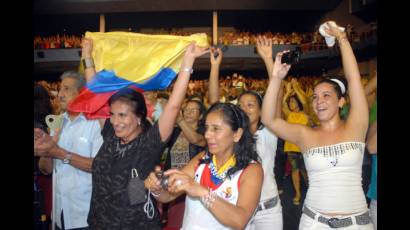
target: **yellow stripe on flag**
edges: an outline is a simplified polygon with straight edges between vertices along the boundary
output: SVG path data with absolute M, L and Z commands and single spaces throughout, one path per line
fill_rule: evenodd
M 93 52 L 92 54 L 97 72 L 104 69 L 114 71 L 116 75 L 130 81 L 137 82 L 145 81 L 154 75 L 162 68 L 171 68 L 178 74 L 185 49 L 192 41 L 196 41 L 197 45 L 203 47 L 208 47 L 209 45 L 207 37 L 204 33 L 187 36 L 159 35 L 150 35 L 126 32 L 109 32 L 105 33 L 99 32 L 86 32 L 85 37 L 93 39 Z

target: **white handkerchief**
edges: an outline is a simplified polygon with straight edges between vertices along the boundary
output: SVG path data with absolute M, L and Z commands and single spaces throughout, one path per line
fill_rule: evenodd
M 327 22 L 326 22 L 322 24 L 321 25 L 319 28 L 319 32 L 325 39 L 325 41 L 328 47 L 330 47 L 334 46 L 335 42 L 335 37 L 330 35 L 325 32 L 325 28 L 328 29 L 328 25 L 326 24 Z M 343 27 L 338 27 L 343 33 L 345 30 L 345 28 Z M 331 21 L 328 23 L 330 23 L 335 26 L 337 26 L 335 22 Z

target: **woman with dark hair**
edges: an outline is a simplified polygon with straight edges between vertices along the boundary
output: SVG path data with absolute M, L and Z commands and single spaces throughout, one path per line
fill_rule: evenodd
M 349 93 L 351 101 L 351 108 L 347 121 L 341 120 L 339 111 L 345 102 L 344 96 L 348 89 L 339 79 L 330 79 L 319 82 L 314 88 L 312 106 L 321 124 L 314 128 L 298 124 L 292 124 L 275 115 L 281 81 L 285 78 L 291 66 L 280 61 L 284 52 L 279 52 L 276 57 L 269 85 L 267 89 L 262 109 L 262 122 L 280 137 L 298 145 L 302 152 L 309 178 L 309 186 L 302 211 L 303 212 L 298 229 L 331 229 L 335 228 L 352 229 L 373 229 L 363 189 L 361 185 L 362 177 L 361 171 L 364 152 L 366 134 L 368 126 L 368 108 L 363 87 L 360 80 L 360 72 L 353 51 L 345 33 L 341 31 L 337 25 L 328 22 L 326 32 L 337 39 L 341 53 L 344 72 L 349 85 Z
M 204 131 L 203 121 L 206 111 L 204 105 L 200 102 L 196 100 L 188 100 L 185 105 L 182 111 L 177 118 L 176 123 L 177 127 L 175 127 L 169 141 L 167 145 L 168 149 L 167 156 L 164 169 L 167 170 L 171 168 L 181 168 L 187 164 L 195 155 L 202 151 L 206 144 L 206 141 L 203 135 Z
M 163 189 L 160 185 L 160 181 L 153 171 L 145 182 L 147 188 L 156 193 L 157 200 L 164 203 L 171 201 L 186 192 L 186 204 L 182 229 L 244 229 L 258 204 L 263 178 L 263 169 L 257 161 L 258 157 L 255 151 L 255 140 L 249 130 L 250 126 L 248 116 L 238 107 L 229 103 L 216 103 L 210 107 L 206 116 L 205 133 L 207 144 L 206 150 L 196 156 L 181 170 L 171 169 L 165 172 L 164 176 L 169 176 L 167 189 Z
M 110 119 L 103 124 L 102 134 L 104 142 L 92 164 L 92 194 L 88 222 L 91 229 L 161 229 L 158 213 L 149 208 L 150 201 L 145 198 L 145 190 L 143 181 L 159 162 L 160 157 L 173 130 L 175 121 L 185 96 L 193 64 L 196 58 L 206 53 L 205 48 L 198 47 L 192 42 L 187 48 L 181 64 L 181 68 L 169 99 L 158 121 L 151 126 L 147 119 L 147 110 L 143 95 L 131 88 L 124 88 L 113 95 L 109 100 L 110 110 Z M 92 48 L 92 40 L 85 38 L 83 42 L 83 59 L 91 58 Z M 92 80 L 95 73 L 94 67 L 85 67 L 85 75 L 88 82 Z

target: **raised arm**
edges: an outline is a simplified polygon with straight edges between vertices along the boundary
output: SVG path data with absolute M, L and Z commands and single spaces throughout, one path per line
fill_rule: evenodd
M 347 130 L 357 138 L 365 140 L 365 138 L 368 126 L 368 107 L 364 90 L 361 82 L 359 68 L 351 46 L 345 32 L 343 32 L 335 26 L 328 22 L 329 29 L 326 29 L 326 32 L 330 35 L 336 37 L 339 45 L 342 58 L 343 68 L 345 76 L 348 82 L 348 86 L 350 101 L 350 109 L 346 124 Z
M 272 56 L 273 55 L 272 46 L 272 40 L 265 37 L 258 36 L 256 42 L 256 48 L 258 53 L 264 62 L 268 75 L 268 79 L 272 79 L 272 72 L 274 64 Z M 280 117 L 282 114 L 281 103 L 277 103 L 276 116 Z M 281 85 L 281 86 L 278 99 L 280 101 L 283 96 L 283 85 Z M 284 115 L 287 116 L 287 114 Z
M 184 135 L 188 141 L 190 143 L 198 146 L 205 147 L 206 143 L 206 141 L 203 135 L 199 134 L 192 126 L 185 121 L 182 115 L 179 115 L 176 122 L 177 124 L 181 129 Z
M 175 121 L 177 116 L 179 112 L 186 93 L 191 71 L 196 58 L 210 51 L 205 48 L 201 48 L 195 45 L 195 42 L 192 42 L 187 48 L 184 56 L 178 76 L 169 99 L 160 117 L 158 122 L 161 139 L 163 141 L 167 140 L 171 134 L 173 130 Z
M 220 65 L 222 60 L 223 54 L 220 48 L 214 49 L 216 48 L 211 48 L 210 53 L 211 71 L 210 71 L 208 95 L 209 97 L 209 105 L 211 105 L 219 101 L 220 96 L 219 93 L 219 75 Z M 218 55 L 215 59 L 215 53 L 219 54 Z
M 84 75 L 87 83 L 91 81 L 96 73 L 94 64 L 92 56 L 93 44 L 93 40 L 90 38 L 83 38 L 81 42 L 82 49 L 81 56 L 81 60 L 83 63 L 92 64 L 87 66 L 83 65 L 84 69 Z
M 303 110 L 306 114 L 307 112 L 307 98 L 305 92 L 302 90 L 300 85 L 298 81 L 294 78 L 291 81 L 292 86 L 296 94 L 296 95 L 302 104 L 303 106 Z
M 263 124 L 281 138 L 301 146 L 302 135 L 303 131 L 307 129 L 307 127 L 302 125 L 296 124 L 291 124 L 287 122 L 281 117 L 275 116 L 277 108 L 278 99 L 278 95 L 280 90 L 281 85 L 281 81 L 285 78 L 291 66 L 285 63 L 281 63 L 281 59 L 284 52 L 279 52 L 276 56 L 274 64 L 271 78 L 263 101 L 262 109 L 262 113 L 261 120 Z
M 258 36 L 256 40 L 256 48 L 258 53 L 264 62 L 268 73 L 268 78 L 271 79 L 272 77 L 272 72 L 274 63 L 273 61 L 272 40 L 265 37 Z
M 375 71 L 374 75 L 365 87 L 365 89 L 366 99 L 368 104 L 368 108 L 370 109 L 372 105 L 376 98 L 377 80 L 377 72 Z

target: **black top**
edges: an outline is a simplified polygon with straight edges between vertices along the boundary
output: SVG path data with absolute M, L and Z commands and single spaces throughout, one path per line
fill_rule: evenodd
M 165 147 L 165 143 L 161 141 L 158 124 L 157 123 L 151 127 L 145 132 L 140 134 L 138 137 L 127 144 L 121 144 L 119 139 L 115 134 L 111 123 L 107 120 L 101 133 L 104 141 L 92 164 L 92 191 L 91 204 L 88 218 L 88 222 L 90 229 L 124 230 L 137 229 L 160 229 L 160 225 L 158 212 L 156 209 L 153 220 L 148 219 L 143 209 L 144 203 L 140 204 L 130 205 L 127 192 L 127 184 L 131 174 L 131 168 L 136 168 L 141 179 L 145 179 L 154 168 L 159 163 L 160 157 Z M 134 167 L 132 166 L 132 162 L 136 162 Z M 155 199 L 152 199 L 155 207 Z

